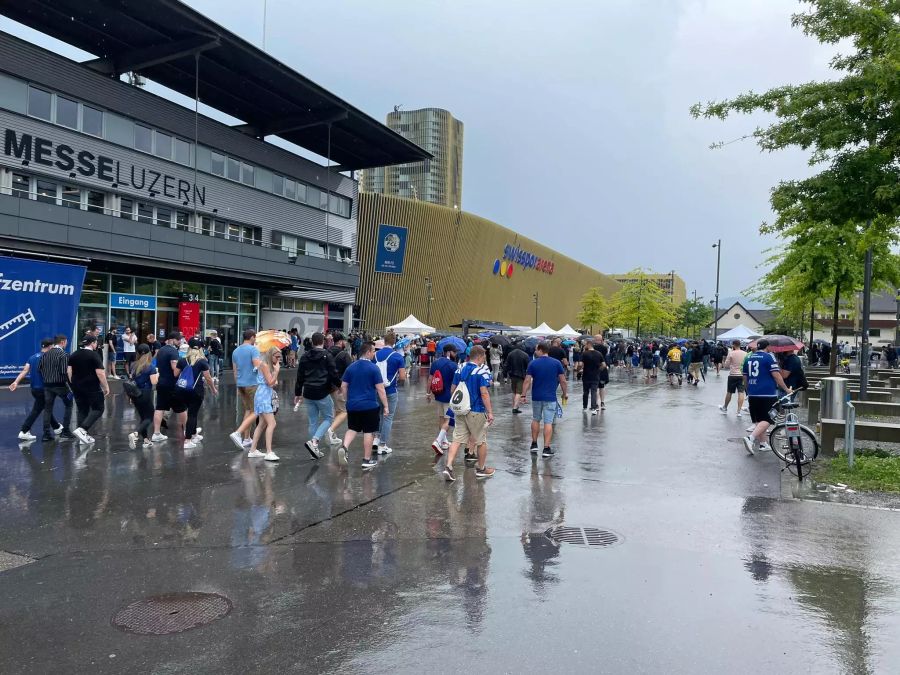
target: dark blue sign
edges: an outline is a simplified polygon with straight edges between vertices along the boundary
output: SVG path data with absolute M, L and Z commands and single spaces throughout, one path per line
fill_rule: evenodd
M 407 228 L 383 224 L 379 224 L 376 244 L 375 271 L 402 275 L 407 241 Z
M 62 334 L 73 337 L 77 312 L 85 275 L 85 267 L 5 257 L 0 259 L 0 378 L 13 378 L 20 372 L 27 358 L 39 350 L 41 338 Z

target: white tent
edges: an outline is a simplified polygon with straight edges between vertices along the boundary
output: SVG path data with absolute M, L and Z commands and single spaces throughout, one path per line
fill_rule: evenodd
M 540 323 L 542 324 L 535 328 L 526 332 L 526 335 L 544 337 L 542 336 L 554 335 L 559 334 L 545 323 Z
M 753 331 L 744 325 L 741 324 L 720 335 L 715 339 L 723 341 L 736 339 L 741 340 L 747 339 L 755 337 L 759 337 L 759 334 Z
M 414 315 L 411 314 L 400 323 L 387 327 L 387 329 L 399 334 L 433 333 L 436 329 L 423 323 L 417 319 Z
M 567 324 L 555 334 L 566 338 L 574 338 L 579 337 L 582 335 L 573 329 L 570 325 L 571 324 Z

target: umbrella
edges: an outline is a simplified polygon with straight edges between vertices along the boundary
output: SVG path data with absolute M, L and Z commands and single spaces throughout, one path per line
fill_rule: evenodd
M 522 342 L 521 345 L 526 351 L 533 352 L 538 344 L 541 342 L 541 339 L 537 337 L 529 337 Z
M 791 337 L 783 335 L 765 335 L 753 341 L 749 344 L 750 349 L 755 350 L 757 345 L 758 340 L 764 339 L 768 341 L 772 352 L 785 352 L 796 351 L 803 348 L 803 343 Z
M 461 338 L 454 336 L 448 336 L 439 341 L 436 346 L 438 354 L 443 354 L 444 346 L 448 344 L 453 344 L 456 348 L 458 352 L 465 352 L 467 345 Z
M 675 341 L 679 346 L 683 346 L 684 344 L 688 342 L 688 340 L 686 339 L 679 339 Z
M 508 346 L 512 343 L 507 336 L 501 335 L 495 335 L 490 338 L 490 342 L 495 345 L 503 347 Z
M 567 340 L 569 339 L 561 341 L 563 342 L 561 343 L 566 346 L 570 346 L 576 344 L 576 341 L 574 340 Z

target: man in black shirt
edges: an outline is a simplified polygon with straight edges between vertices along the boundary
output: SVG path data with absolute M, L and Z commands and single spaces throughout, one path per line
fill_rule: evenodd
M 118 341 L 118 336 L 115 327 L 111 327 L 105 338 L 107 353 L 107 359 L 108 375 L 110 379 L 119 379 L 116 374 L 116 360 Z
M 549 356 L 558 360 L 563 366 L 564 370 L 568 373 L 568 352 L 562 347 L 560 338 L 552 339 Z
M 334 419 L 328 431 L 329 442 L 334 447 L 339 447 L 343 441 L 336 436 L 336 431 L 347 418 L 346 404 L 339 387 L 330 393 L 334 404 Z M 344 373 L 354 360 L 348 350 L 345 337 L 337 332 L 334 336 L 334 345 L 329 350 L 333 358 L 338 377 L 342 378 Z
M 151 442 L 162 442 L 168 438 L 159 432 L 163 418 L 165 412 L 171 409 L 176 415 L 177 428 L 184 428 L 187 420 L 187 403 L 183 397 L 176 395 L 176 384 L 180 371 L 177 366 L 179 360 L 178 345 L 183 337 L 179 331 L 172 331 L 168 335 L 165 345 L 159 349 L 156 356 L 158 373 L 156 406 L 154 416 L 154 432 L 151 438 Z
M 518 414 L 522 411 L 519 410 L 520 399 L 524 401 L 523 390 L 523 385 L 528 366 L 531 360 L 527 353 L 519 345 L 515 345 L 508 354 L 505 361 L 506 371 L 510 381 L 513 397 L 512 414 Z
M 598 414 L 598 406 L 597 401 L 599 388 L 601 401 L 600 406 L 606 408 L 603 399 L 603 389 L 608 379 L 608 370 L 603 355 L 595 349 L 592 341 L 586 341 L 584 345 L 584 351 L 582 355 L 583 369 L 582 373 L 583 391 L 583 409 L 587 411 L 590 396 L 590 406 L 591 414 Z
M 95 443 L 95 439 L 88 434 L 89 429 L 104 414 L 105 398 L 110 392 L 101 357 L 96 351 L 97 340 L 92 336 L 84 339 L 82 347 L 69 357 L 67 370 L 77 409 L 77 421 L 78 425 L 73 434 L 85 444 Z
M 44 393 L 45 401 L 43 425 L 44 425 L 43 441 L 50 441 L 54 440 L 52 409 L 56 398 L 60 398 L 64 406 L 63 429 L 60 435 L 64 438 L 75 438 L 70 428 L 73 402 L 69 396 L 69 390 L 67 370 L 68 356 L 65 350 L 68 341 L 66 335 L 57 335 L 54 339 L 54 345 L 46 352 L 42 354 L 39 363 L 39 368 L 44 384 Z

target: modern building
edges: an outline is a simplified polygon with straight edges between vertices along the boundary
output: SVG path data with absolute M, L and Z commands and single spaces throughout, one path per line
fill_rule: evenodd
M 642 276 L 646 280 L 651 280 L 673 299 L 673 302 L 677 305 L 683 303 L 687 299 L 686 286 L 684 280 L 673 271 L 665 274 L 647 273 Z M 617 274 L 611 275 L 614 280 L 620 283 L 634 283 L 639 281 L 639 275 L 628 273 L 626 274 Z
M 0 14 L 96 56 L 79 63 L 0 31 L 0 254 L 84 265 L 88 271 L 79 310 L 78 328 L 130 325 L 144 337 L 149 332 L 163 333 L 181 324 L 181 303 L 197 303 L 202 331 L 217 330 L 232 348 L 244 327 L 299 328 L 304 334 L 321 327 L 350 327 L 360 272 L 357 242 L 358 185 L 349 174 L 358 169 L 429 160 L 431 154 L 177 0 L 158 0 L 146 3 L 111 3 L 100 0 L 4 0 Z M 169 90 L 195 99 L 241 122 L 230 126 L 118 78 L 133 71 Z M 264 140 L 273 135 L 323 157 L 321 164 Z
M 365 170 L 360 180 L 361 191 L 407 198 L 450 207 L 462 208 L 463 130 L 463 123 L 453 117 L 450 112 L 437 108 L 427 108 L 416 110 L 401 110 L 397 108 L 387 116 L 386 122 L 388 127 L 428 152 L 433 158 L 418 162 Z
M 514 326 L 537 326 L 544 321 L 557 330 L 568 323 L 577 328 L 581 297 L 589 288 L 598 287 L 609 297 L 621 287 L 612 278 L 494 222 L 457 209 L 383 195 L 360 193 L 358 210 L 360 274 L 359 307 L 363 328 L 374 335 L 411 314 L 442 331 L 459 325 L 468 318 Z

